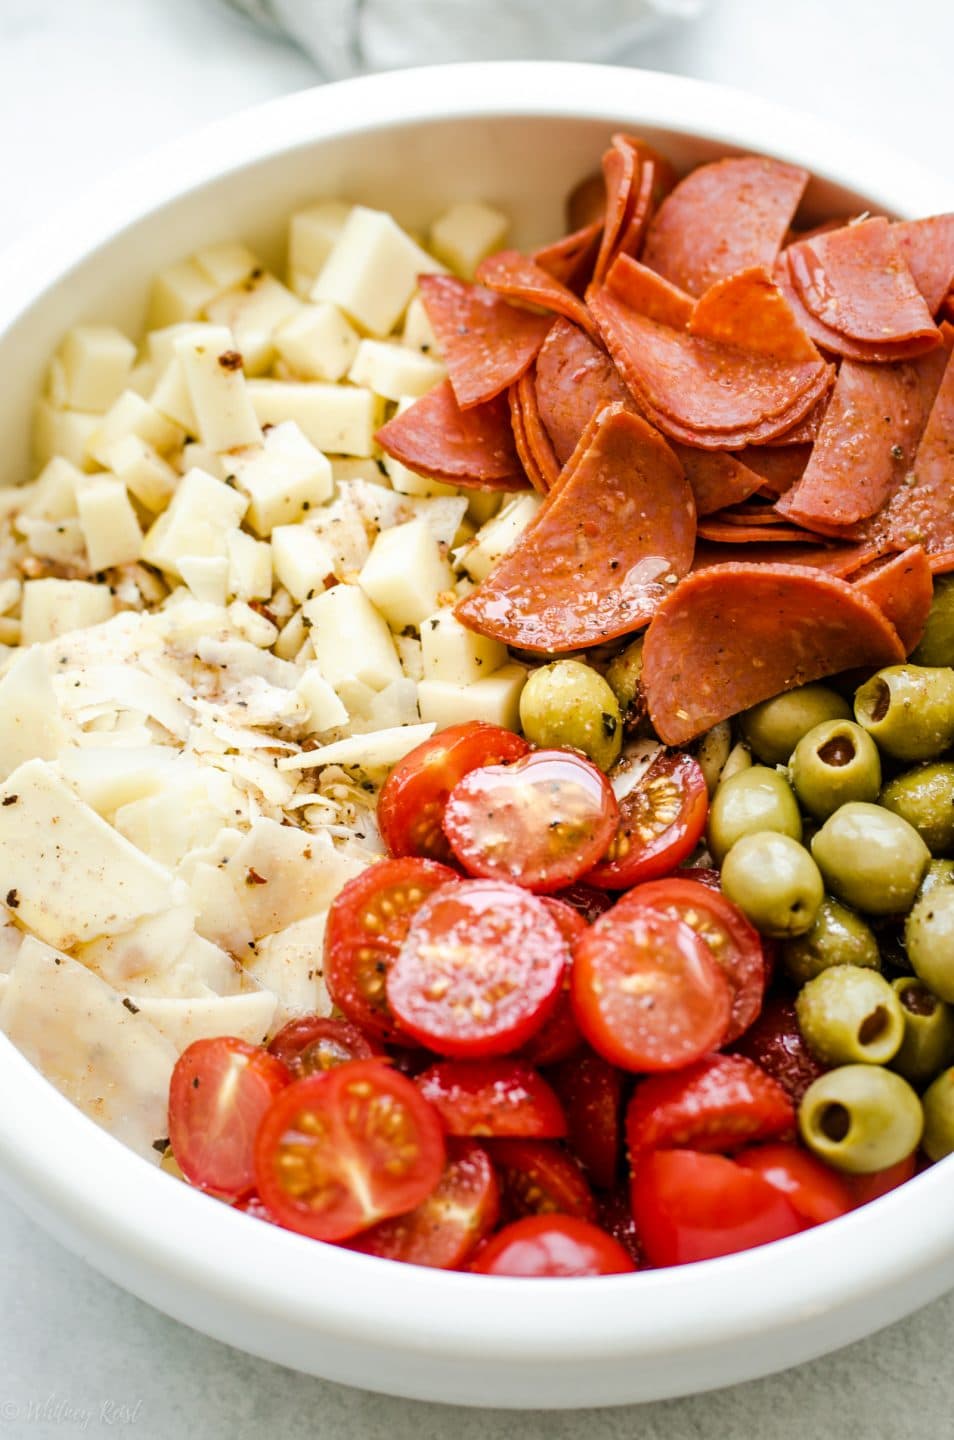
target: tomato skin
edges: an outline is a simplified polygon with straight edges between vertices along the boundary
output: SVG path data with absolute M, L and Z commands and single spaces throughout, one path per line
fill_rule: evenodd
M 573 751 L 540 749 L 508 765 L 482 767 L 467 774 L 452 791 L 444 813 L 444 829 L 455 857 L 468 873 L 479 878 L 506 880 L 543 895 L 558 891 L 578 881 L 604 853 L 617 827 L 618 805 L 606 777 L 590 761 Z
M 223 1199 L 240 1200 L 255 1189 L 253 1150 L 256 1132 L 273 1099 L 289 1085 L 292 1077 L 283 1063 L 263 1049 L 233 1036 L 196 1040 L 181 1053 L 171 1076 L 169 1099 L 169 1136 L 174 1156 L 185 1178 L 193 1185 Z
M 233 1208 L 253 1217 L 273 1224 L 277 1223 L 272 1216 L 258 1194 L 254 1192 L 233 1203 Z
M 570 954 L 558 926 L 539 898 L 503 882 L 470 880 L 438 892 L 421 906 L 387 975 L 387 1000 L 403 1030 L 435 1053 L 458 1059 L 474 1059 L 513 1053 L 540 1027 L 555 1008 Z
M 594 887 L 581 880 L 557 892 L 551 898 L 574 910 L 586 924 L 593 924 L 614 905 L 613 897 L 604 891 Z
M 485 1243 L 469 1267 L 473 1273 L 526 1278 L 577 1277 L 629 1273 L 636 1269 L 629 1254 L 616 1240 L 592 1223 L 570 1216 L 554 1214 L 525 1217 L 505 1227 Z
M 618 830 L 603 859 L 585 877 L 588 884 L 611 890 L 622 890 L 668 874 L 692 853 L 704 832 L 708 811 L 708 791 L 703 773 L 697 761 L 683 752 L 661 752 L 653 761 L 639 783 L 620 800 Z
M 603 1058 L 625 1070 L 647 1072 L 679 1069 L 721 1045 L 729 1023 L 731 1004 L 729 983 L 705 942 L 684 922 L 653 911 L 620 904 L 587 930 L 575 946 L 571 994 L 576 1018 L 584 1037 Z
M 757 1146 L 740 1151 L 734 1157 L 736 1163 L 757 1172 L 786 1195 L 795 1210 L 806 1224 L 814 1225 L 835 1219 L 851 1210 L 854 1203 L 851 1193 L 842 1176 L 807 1151 L 794 1144 L 777 1143 Z
M 617 1179 L 622 1147 L 622 1125 L 623 1075 L 617 1068 L 592 1051 L 586 1051 L 562 1063 L 550 1072 L 550 1078 L 564 1106 L 570 1147 L 598 1188 L 610 1189 Z
M 796 1107 L 810 1084 L 827 1069 L 810 1052 L 801 1034 L 793 1001 L 781 996 L 771 996 L 765 1003 L 761 1014 L 733 1047 L 734 1053 L 746 1056 L 755 1062 L 783 1087 Z
M 723 1043 L 730 1044 L 744 1033 L 760 1014 L 766 986 L 766 966 L 762 938 L 738 908 L 720 893 L 693 878 L 673 877 L 643 884 L 628 892 L 619 903 L 628 910 L 630 906 L 644 906 L 685 921 L 703 938 L 728 979 L 732 996 L 730 1021 Z
M 303 1015 L 291 1020 L 277 1032 L 269 1044 L 268 1050 L 284 1063 L 294 1079 L 321 1072 L 355 1059 L 385 1058 L 387 1053 L 379 1042 L 368 1038 L 357 1026 L 346 1020 L 315 1015 Z
M 442 829 L 443 814 L 450 791 L 470 771 L 480 766 L 516 760 L 529 753 L 530 745 L 514 732 L 483 722 L 469 722 L 444 729 L 413 750 L 393 768 L 379 795 L 377 817 L 382 839 L 393 857 L 416 855 L 452 863 L 452 852 Z
M 795 1125 L 795 1110 L 781 1086 L 751 1061 L 739 1055 L 711 1055 L 676 1073 L 652 1076 L 638 1083 L 628 1106 L 626 1121 L 627 1145 L 634 1174 L 639 1170 L 647 1151 L 675 1148 L 709 1152 L 731 1151 L 760 1140 L 792 1136 Z
M 722 1156 L 675 1149 L 650 1153 L 640 1165 L 632 1186 L 633 1213 L 649 1264 L 661 1267 L 691 1263 L 741 1251 L 798 1233 L 804 1225 L 786 1196 L 762 1176 Z
M 441 1061 L 419 1075 L 416 1081 L 423 1095 L 437 1110 L 448 1133 L 454 1136 L 491 1137 L 559 1138 L 566 1134 L 567 1124 L 557 1096 L 549 1084 L 527 1063 L 510 1058 L 475 1061 Z
M 536 1067 L 553 1064 L 575 1053 L 584 1044 L 573 1013 L 570 991 L 572 964 L 568 961 L 558 999 L 551 1015 L 522 1048 L 521 1057 Z M 543 896 L 543 903 L 556 922 L 570 950 L 587 927 L 587 923 L 580 912 L 561 898 L 554 896 Z
M 440 1181 L 445 1162 L 444 1138 L 439 1119 L 412 1082 L 379 1060 L 349 1062 L 289 1084 L 270 1106 L 260 1126 L 255 1144 L 255 1179 L 262 1202 L 280 1225 L 313 1238 L 332 1241 L 349 1238 L 383 1219 L 412 1210 L 426 1199 Z
M 531 1214 L 563 1213 L 573 1215 L 595 1222 L 597 1215 L 596 1201 L 579 1163 L 555 1142 L 504 1138 L 490 1142 L 489 1148 L 501 1182 L 502 1212 L 507 1220 Z
M 380 1222 L 348 1242 L 348 1248 L 374 1256 L 433 1268 L 454 1269 L 461 1267 L 495 1226 L 500 1210 L 499 1182 L 487 1151 L 471 1140 L 451 1139 L 447 1147 L 447 1162 L 436 1189 L 412 1211 Z
M 879 1198 L 913 1178 L 917 1168 L 917 1155 L 914 1151 L 910 1156 L 883 1170 L 866 1174 L 841 1176 L 852 1198 L 853 1207 L 857 1208 Z
M 627 1187 L 619 1186 L 599 1196 L 598 1224 L 626 1250 L 637 1269 L 642 1269 L 647 1267 L 646 1256 L 641 1243 L 633 1214 Z
M 396 1021 L 387 1002 L 386 977 L 403 943 L 414 915 L 428 896 L 444 886 L 459 883 L 458 873 L 436 862 L 416 857 L 378 861 L 344 885 L 329 909 L 324 940 L 324 977 L 330 996 L 341 1011 L 367 1035 L 383 1041 L 408 1042 L 411 1038 Z

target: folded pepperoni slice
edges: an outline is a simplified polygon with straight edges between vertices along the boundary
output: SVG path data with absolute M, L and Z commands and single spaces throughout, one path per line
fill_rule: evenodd
M 544 268 L 516 250 L 505 250 L 488 257 L 478 266 L 477 281 L 504 298 L 522 304 L 535 305 L 562 316 L 595 335 L 596 328 L 585 305 L 571 289 L 548 273 Z
M 661 324 L 680 329 L 687 326 L 692 316 L 694 305 L 690 296 L 666 279 L 626 254 L 621 254 L 616 258 L 606 277 L 606 285 L 619 299 L 636 311 Z
M 649 228 L 643 254 L 643 262 L 692 295 L 701 296 L 714 282 L 755 265 L 773 267 L 809 178 L 805 169 L 757 156 L 741 156 L 701 166 L 681 181 L 663 202 Z
M 700 450 L 674 443 L 673 448 L 682 465 L 695 497 L 697 515 L 707 516 L 745 500 L 760 490 L 764 483 L 762 475 L 750 467 L 740 458 L 728 452 Z
M 816 440 L 827 409 L 830 396 L 826 393 L 823 397 L 802 420 L 785 432 L 762 443 L 769 447 L 780 447 L 810 445 Z
M 741 451 L 737 458 L 749 470 L 760 476 L 763 490 L 777 498 L 787 493 L 804 474 L 812 454 L 811 445 L 798 445 L 774 447 L 750 447 Z
M 571 232 L 580 230 L 594 224 L 598 225 L 601 233 L 606 207 L 606 187 L 603 173 L 599 172 L 588 175 L 575 186 L 566 199 L 566 220 L 568 228 Z
M 536 264 L 554 278 L 577 293 L 581 293 L 589 282 L 599 249 L 602 233 L 602 218 L 574 230 L 559 240 L 534 251 L 531 257 Z
M 437 340 L 458 405 L 464 409 L 489 401 L 509 387 L 532 364 L 552 323 L 552 317 L 513 306 L 500 296 L 482 286 L 444 275 L 421 275 L 419 282 L 423 303 Z
M 526 372 L 510 391 L 511 417 L 517 450 L 534 487 L 546 494 L 558 480 L 561 467 L 540 414 L 533 370 Z M 514 419 L 514 406 L 518 413 L 518 418 Z
M 765 542 L 750 544 L 744 553 L 745 563 L 772 566 L 779 564 L 806 567 L 841 578 L 852 576 L 862 567 L 879 559 L 886 552 L 876 544 L 805 544 L 797 546 L 784 543 L 777 544 Z M 700 541 L 697 545 L 693 563 L 693 572 L 726 566 L 735 566 L 740 560 L 739 551 L 730 545 Z
M 541 470 L 531 449 L 524 421 L 520 400 L 519 388 L 521 381 L 509 387 L 507 394 L 509 406 L 513 441 L 523 469 L 532 487 L 541 495 L 545 495 L 552 486 Z
M 607 272 L 632 212 L 639 178 L 640 160 L 638 150 L 622 136 L 616 135 L 603 156 L 602 165 L 605 190 L 605 207 L 602 239 L 593 274 L 594 283 L 599 284 Z
M 908 654 L 916 648 L 923 635 L 933 600 L 933 581 L 930 563 L 922 547 L 916 546 L 900 554 L 874 563 L 852 577 L 852 583 L 879 606 L 897 631 Z
M 387 454 L 417 473 L 462 487 L 479 487 L 504 490 L 526 490 L 528 482 L 515 447 L 506 399 L 498 398 L 462 411 L 457 403 L 450 382 L 444 381 L 382 427 L 374 437 Z
M 689 329 L 692 334 L 755 354 L 761 354 L 786 362 L 820 362 L 817 349 L 769 272 L 763 266 L 755 266 L 716 282 L 697 302 L 689 320 Z
M 905 657 L 904 645 L 878 605 L 849 584 L 815 569 L 797 565 L 741 563 L 700 570 L 683 580 L 660 607 L 647 630 L 643 652 L 642 683 L 653 725 L 665 744 L 680 745 L 732 715 L 781 692 L 854 666 L 895 664 Z
M 814 537 L 804 529 L 783 525 L 766 520 L 759 523 L 736 517 L 714 515 L 699 521 L 698 534 L 700 539 L 733 545 L 745 545 L 761 542 L 773 544 L 794 544 L 810 542 Z
M 915 282 L 931 315 L 936 315 L 947 295 L 954 285 L 954 212 L 924 219 L 897 223 L 891 227 Z
M 644 625 L 692 560 L 695 537 L 695 509 L 691 490 L 673 451 L 653 428 L 622 406 L 613 406 L 601 414 L 534 521 L 483 583 L 456 606 L 459 620 L 474 630 L 528 650 L 557 653 L 598 644 Z
M 621 403 L 635 409 L 635 403 L 609 355 L 584 332 L 564 319 L 557 319 L 537 357 L 535 384 L 538 408 L 559 463 L 564 465 L 573 453 L 590 419 L 609 404 Z
M 924 342 L 922 337 L 904 341 L 886 340 L 879 342 L 852 340 L 822 322 L 806 308 L 792 280 L 789 261 L 790 250 L 780 253 L 773 272 L 773 277 L 807 332 L 820 348 L 834 355 L 863 362 L 891 362 L 911 358 L 924 352 Z

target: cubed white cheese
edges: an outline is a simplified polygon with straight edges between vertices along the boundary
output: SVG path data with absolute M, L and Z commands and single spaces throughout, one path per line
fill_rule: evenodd
M 419 274 L 441 271 L 443 267 L 415 243 L 388 214 L 357 205 L 350 213 L 316 281 L 312 294 L 314 301 L 328 301 L 337 305 L 366 332 L 379 337 L 386 336 L 394 329 L 416 288 Z
M 346 725 L 348 721 L 348 712 L 330 684 L 324 679 L 316 662 L 308 664 L 296 687 L 296 692 L 308 709 L 306 728 L 310 733 L 319 733 Z
M 142 549 L 142 559 L 174 575 L 179 575 L 179 561 L 184 556 L 202 556 L 227 557 L 229 532 L 238 527 L 248 505 L 247 498 L 234 489 L 195 468 L 182 478 L 167 510 L 157 519 L 144 538 Z
M 65 742 L 68 732 L 52 685 L 44 651 L 39 647 L 18 650 L 0 680 L 0 779 L 4 779 L 21 764 L 31 759 L 53 759 Z
M 376 460 L 369 458 L 359 458 L 331 455 L 330 458 L 335 485 L 354 480 L 359 480 L 380 486 L 387 486 L 387 477 Z
M 175 461 L 178 474 L 184 474 L 193 468 L 198 468 L 220 480 L 225 480 L 231 472 L 229 462 L 231 457 L 227 454 L 220 454 L 197 441 L 191 440 L 184 444 Z
M 535 494 L 524 494 L 509 502 L 489 521 L 480 530 L 474 541 L 469 544 L 460 556 L 460 562 L 471 578 L 479 583 L 485 579 L 499 559 L 506 553 L 536 516 L 542 503 L 542 498 Z
M 519 730 L 519 699 L 526 680 L 526 668 L 514 662 L 505 665 L 488 677 L 468 685 L 436 680 L 424 680 L 417 686 L 421 717 L 432 722 L 439 729 L 473 720 L 486 721 L 515 731 Z
M 199 265 L 195 259 L 187 259 L 166 267 L 156 275 L 151 290 L 147 318 L 147 329 L 153 330 L 174 324 L 198 319 L 209 302 L 221 288 Z
M 106 469 L 113 469 L 112 450 L 115 443 L 133 435 L 161 453 L 167 453 L 181 443 L 184 435 L 182 428 L 164 416 L 148 401 L 134 391 L 126 389 L 114 402 L 91 437 L 88 448 L 90 456 Z
M 107 477 L 91 479 L 81 490 L 77 498 L 79 518 L 91 570 L 98 572 L 111 567 L 131 563 L 139 558 L 143 537 L 135 512 L 129 500 L 126 488 L 121 480 Z
M 278 354 L 296 375 L 305 380 L 334 382 L 340 380 L 352 364 L 359 345 L 359 336 L 338 307 L 329 303 L 305 305 L 279 326 L 274 335 L 274 345 Z
M 270 649 L 279 636 L 279 627 L 244 601 L 235 600 L 228 607 L 227 614 L 231 624 L 241 637 L 257 648 Z
M 397 493 L 414 497 L 455 496 L 459 493 L 456 488 L 443 482 L 417 474 L 390 455 L 384 454 L 381 462 L 393 488 Z
M 79 488 L 86 482 L 86 476 L 77 466 L 59 456 L 50 460 L 45 466 L 30 490 L 29 497 L 21 507 L 23 513 L 35 518 L 56 521 L 77 516 L 77 496 Z
M 397 343 L 365 339 L 360 342 L 348 376 L 353 383 L 367 386 L 380 396 L 392 400 L 423 396 L 446 376 L 446 370 L 439 361 Z
M 408 626 L 416 627 L 439 607 L 441 593 L 453 587 L 453 574 L 426 522 L 418 519 L 383 530 L 376 537 L 369 556 L 359 575 L 358 583 L 393 629 L 401 631 Z
M 68 332 L 58 352 L 64 383 L 64 407 L 101 414 L 109 408 L 123 390 L 136 355 L 136 346 L 115 327 L 103 325 L 79 325 Z
M 268 600 L 272 593 L 272 550 L 270 546 L 239 530 L 232 530 L 227 537 L 227 556 L 228 560 L 227 591 L 229 596 L 243 601 Z
M 461 202 L 454 205 L 434 222 L 430 230 L 429 245 L 435 255 L 464 279 L 472 280 L 481 261 L 502 247 L 509 229 L 509 218 L 498 210 L 481 202 Z
M 23 645 L 47 641 L 69 632 L 100 624 L 111 617 L 115 608 L 113 596 L 107 586 L 88 582 L 48 578 L 24 582 L 21 615 Z
M 340 681 L 353 677 L 375 690 L 383 689 L 391 680 L 402 678 L 401 665 L 386 621 L 361 588 L 348 584 L 339 584 L 304 602 L 303 611 L 310 628 L 311 639 L 322 674 L 337 691 Z
M 230 457 L 230 463 L 237 485 L 249 498 L 248 521 L 259 536 L 268 536 L 276 525 L 286 525 L 298 520 L 310 509 L 329 499 L 334 489 L 330 462 L 293 421 L 287 421 L 267 429 L 262 446 L 238 451 Z
M 223 326 L 198 341 L 188 337 L 175 343 L 176 356 L 180 360 L 193 409 L 197 420 L 199 438 L 214 450 L 221 451 L 261 442 L 261 429 L 250 400 L 242 367 L 242 359 L 230 330 Z
M 304 648 L 310 649 L 309 631 L 306 627 L 302 613 L 300 609 L 293 613 L 283 627 L 273 647 L 274 654 L 280 659 L 290 661 L 298 659 Z M 314 658 L 312 650 L 310 658 Z
M 402 334 L 402 341 L 405 346 L 436 358 L 440 355 L 437 339 L 420 294 L 415 294 L 407 308 Z
M 229 564 L 227 557 L 183 556 L 178 561 L 179 573 L 194 598 L 203 603 L 224 607 L 227 599 Z M 230 532 L 229 539 L 242 532 Z
M 293 293 L 267 272 L 258 272 L 219 296 L 207 306 L 206 313 L 210 321 L 228 328 L 233 336 L 236 349 L 242 354 L 244 371 L 248 375 L 264 374 L 276 357 L 275 331 L 287 320 L 301 309 L 301 303 Z
M 302 602 L 312 594 L 323 589 L 325 578 L 334 573 L 334 558 L 326 541 L 302 525 L 280 525 L 271 531 L 271 553 L 275 574 L 296 601 Z
M 312 282 L 327 259 L 353 207 L 342 201 L 319 202 L 292 214 L 289 224 L 288 263 L 290 271 L 309 276 Z
M 14 529 L 25 538 L 31 555 L 64 564 L 81 566 L 85 549 L 82 531 L 78 519 L 72 518 L 55 521 L 38 520 L 22 514 L 15 523 Z
M 147 510 L 155 514 L 166 507 L 174 493 L 179 476 L 170 463 L 161 457 L 151 445 L 136 435 L 131 434 L 111 443 L 109 447 L 110 461 L 109 468 L 130 494 Z
M 59 457 L 86 471 L 96 469 L 95 463 L 88 454 L 88 445 L 100 422 L 99 415 L 74 410 L 57 408 L 46 398 L 41 397 L 36 403 L 34 411 L 32 440 L 34 453 L 37 463 L 42 466 L 55 457 Z
M 220 291 L 236 285 L 247 279 L 259 265 L 257 257 L 243 242 L 225 241 L 200 249 L 193 257 L 197 266 Z
M 420 626 L 422 653 L 423 677 L 427 680 L 448 682 L 457 685 L 470 685 L 492 674 L 507 662 L 508 654 L 506 647 L 498 641 L 469 630 L 458 621 L 452 608 L 445 607 L 425 620 Z
M 248 394 L 261 425 L 277 425 L 285 421 L 295 421 L 310 441 L 322 452 L 367 457 L 374 452 L 374 434 L 382 419 L 382 400 L 367 388 L 348 385 L 256 379 L 248 383 Z
M 160 371 L 154 387 L 149 396 L 150 402 L 161 414 L 171 420 L 189 434 L 194 436 L 198 435 L 198 424 L 185 376 L 184 366 L 178 357 L 174 356 Z

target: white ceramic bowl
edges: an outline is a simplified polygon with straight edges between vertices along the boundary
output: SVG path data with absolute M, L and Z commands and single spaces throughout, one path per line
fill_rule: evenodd
M 299 1238 L 225 1208 L 150 1167 L 77 1112 L 0 1036 L 0 1181 L 50 1232 L 115 1281 L 181 1321 L 273 1361 L 369 1389 L 480 1406 L 573 1407 L 660 1398 L 744 1380 L 809 1359 L 888 1324 L 954 1284 L 954 1162 L 946 1162 L 859 1213 L 770 1247 L 682 1269 L 595 1280 L 494 1280 L 391 1264 Z M 453 199 L 483 197 L 513 213 L 519 244 L 559 234 L 565 191 L 593 166 L 614 127 L 645 135 L 683 166 L 735 149 L 758 149 L 806 165 L 818 178 L 812 193 L 819 210 L 873 209 L 914 216 L 954 207 L 953 188 L 906 160 L 740 93 L 657 74 L 596 67 L 522 64 L 453 67 L 375 77 L 295 95 L 240 115 L 141 161 L 135 170 L 99 189 L 0 266 L 0 479 L 13 483 L 26 475 L 30 407 L 44 363 L 64 329 L 80 319 L 108 318 L 136 325 L 152 271 L 200 244 L 239 234 L 269 254 L 290 209 L 311 198 L 341 194 L 394 210 L 406 224 L 421 224 Z

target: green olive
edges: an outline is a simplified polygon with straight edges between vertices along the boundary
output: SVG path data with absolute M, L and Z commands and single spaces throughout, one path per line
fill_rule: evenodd
M 717 863 L 721 862 L 734 844 L 744 835 L 773 830 L 799 841 L 802 834 L 802 823 L 795 797 L 784 776 L 777 771 L 764 766 L 749 766 L 721 782 L 711 803 L 708 822 L 708 846 Z
M 720 783 L 730 780 L 735 776 L 751 768 L 753 764 L 751 752 L 745 742 L 738 742 L 731 749 L 720 776 Z
M 744 836 L 735 843 L 723 861 L 721 878 L 723 891 L 763 935 L 782 938 L 803 933 L 812 928 L 824 896 L 824 887 L 818 868 L 807 851 L 789 836 L 769 831 Z
M 876 801 L 881 787 L 881 764 L 876 744 L 862 728 L 850 720 L 839 719 L 822 723 L 812 728 L 798 743 L 792 755 L 789 768 L 791 782 L 801 805 L 817 819 L 825 820 L 841 805 L 850 801 Z
M 903 761 L 932 760 L 948 748 L 954 740 L 954 670 L 948 667 L 921 667 L 913 665 L 900 665 L 881 670 L 858 689 L 855 695 L 855 719 L 869 732 L 883 752 Z
M 935 995 L 949 1003 L 954 1003 L 954 887 L 939 886 L 919 898 L 907 917 L 904 930 L 904 941 L 909 961 L 916 974 Z
M 803 984 L 831 967 L 848 965 L 879 971 L 881 966 L 879 947 L 871 929 L 860 916 L 830 897 L 826 897 L 821 904 L 812 928 L 803 935 L 785 942 L 781 954 L 786 971 L 799 983 Z
M 699 740 L 694 749 L 695 757 L 702 770 L 710 797 L 714 794 L 731 750 L 731 726 L 724 720 L 705 733 Z
M 954 1010 L 938 998 L 916 976 L 896 978 L 891 985 L 901 1005 L 905 1029 L 901 1046 L 891 1061 L 891 1067 L 915 1085 L 924 1084 L 941 1069 L 954 1061 Z
M 623 714 L 627 714 L 637 701 L 641 693 L 642 656 L 644 640 L 642 635 L 631 642 L 613 658 L 606 670 L 606 680 L 613 691 Z
M 924 1122 L 920 1102 L 913 1088 L 900 1076 L 875 1064 L 848 1064 L 824 1073 L 809 1086 L 799 1106 L 799 1129 L 805 1144 L 825 1162 L 847 1173 L 866 1174 L 886 1168 L 910 1156 L 919 1143 Z
M 812 839 L 811 849 L 829 890 L 844 903 L 869 914 L 896 914 L 906 911 L 913 902 L 930 859 L 930 853 L 916 830 L 900 817 L 877 805 L 863 802 L 848 802 L 833 814 Z
M 849 965 L 830 967 L 805 984 L 797 996 L 796 1006 L 800 1030 L 811 1051 L 820 1062 L 830 1066 L 861 1062 L 884 1065 L 897 1053 L 904 1037 L 905 1022 L 901 1003 L 890 984 L 873 970 Z
M 954 861 L 943 859 L 933 859 L 929 865 L 926 871 L 917 895 L 917 901 L 936 890 L 954 886 Z
M 913 663 L 923 666 L 954 666 L 954 575 L 935 576 L 933 601 L 922 639 L 910 657 Z
M 954 1152 L 954 1068 L 948 1068 L 938 1075 L 922 1096 L 924 1123 L 922 1147 L 929 1159 L 937 1161 Z
M 532 671 L 521 694 L 519 709 L 521 726 L 527 739 L 533 744 L 547 748 L 570 747 L 582 752 L 603 770 L 608 770 L 619 756 L 622 743 L 622 722 L 619 706 L 611 687 L 595 669 L 577 660 L 561 660 Z
M 897 776 L 885 786 L 880 796 L 880 804 L 906 820 L 918 831 L 933 854 L 950 854 L 954 849 L 954 762 L 935 762 L 923 765 Z
M 738 722 L 744 737 L 758 758 L 766 764 L 786 764 L 800 739 L 817 724 L 827 720 L 851 719 L 851 710 L 846 700 L 827 686 L 813 683 L 786 692 L 764 701 L 741 714 Z

